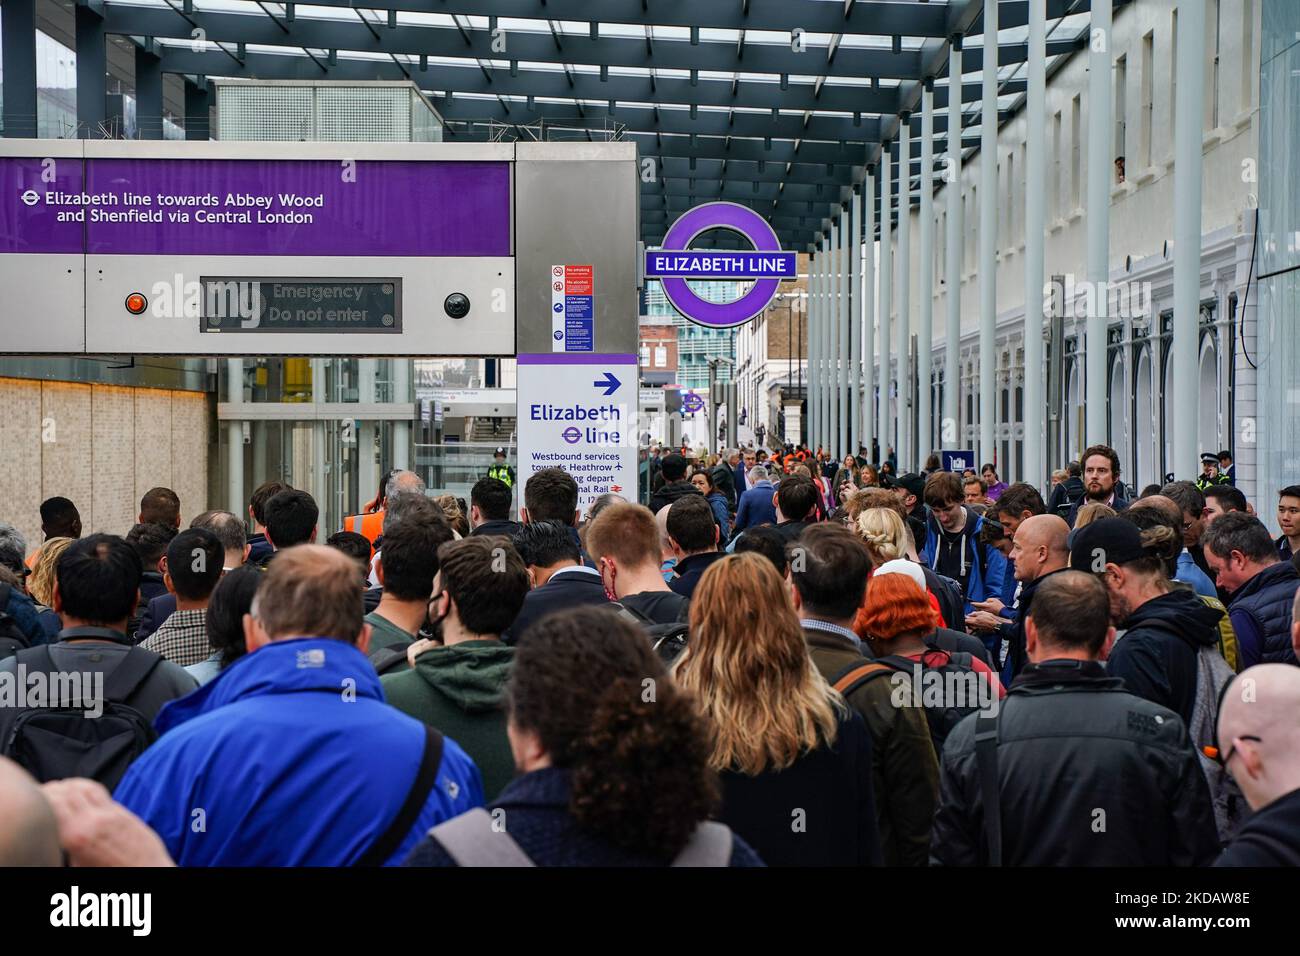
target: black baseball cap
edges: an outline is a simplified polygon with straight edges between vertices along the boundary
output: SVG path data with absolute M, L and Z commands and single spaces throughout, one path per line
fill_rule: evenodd
M 1070 568 L 1093 573 L 1099 557 L 1102 563 L 1122 565 L 1149 556 L 1141 542 L 1141 533 L 1137 525 L 1123 518 L 1116 517 L 1101 519 L 1072 532 L 1070 538 Z
M 896 485 L 905 489 L 910 493 L 920 498 L 923 495 L 925 480 L 919 473 L 909 473 L 902 474 L 896 481 Z

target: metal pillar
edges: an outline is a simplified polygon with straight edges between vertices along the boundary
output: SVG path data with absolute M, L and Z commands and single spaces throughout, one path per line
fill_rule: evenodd
M 814 249 L 809 261 L 808 289 L 809 293 L 808 324 L 808 381 L 807 400 L 808 422 L 808 445 L 815 451 L 819 441 L 819 378 L 820 374 L 819 355 L 820 294 L 819 273 L 821 262 L 820 249 Z
M 862 445 L 862 411 L 861 374 L 863 361 L 862 354 L 862 285 L 861 281 L 862 223 L 862 199 L 856 186 L 850 199 L 849 227 L 850 319 L 849 371 L 850 421 L 851 436 L 848 451 L 857 454 Z
M 210 139 L 209 104 L 209 94 L 206 79 L 200 76 L 201 85 L 196 85 L 186 78 L 185 85 L 185 139 L 190 140 L 206 141 Z
M 1087 176 L 1086 214 L 1088 302 L 1085 363 L 1086 373 L 1086 439 L 1089 444 L 1104 444 L 1108 442 L 1107 332 L 1108 310 L 1110 181 L 1112 172 L 1111 46 L 1112 6 L 1110 2 L 1092 2 L 1091 7 L 1091 36 L 1089 50 Z
M 876 285 L 875 256 L 875 221 L 876 183 L 874 166 L 868 166 L 862 199 L 863 233 L 865 248 L 863 259 L 863 306 L 862 329 L 863 339 L 861 357 L 863 371 L 861 444 L 867 457 L 871 458 L 877 420 L 875 416 L 874 394 L 876 385 L 875 366 L 875 307 Z
M 75 31 L 77 87 L 76 95 L 78 138 L 101 138 L 100 127 L 106 120 L 107 77 L 106 40 L 103 17 L 87 6 L 77 5 L 75 9 Z
M 1047 419 L 1043 385 L 1043 331 L 1046 132 L 1045 115 L 1045 0 L 1029 0 L 1026 167 L 1025 258 L 1025 304 L 1024 350 L 1025 372 L 1024 401 L 1024 463 L 1026 480 L 1037 488 L 1044 489 L 1047 483 L 1047 470 L 1044 452 L 1044 426 Z
M 821 328 L 822 348 L 822 411 L 821 415 L 822 429 L 822 446 L 829 451 L 832 443 L 833 431 L 833 404 L 834 382 L 832 339 L 834 324 L 834 304 L 832 296 L 831 273 L 833 266 L 833 248 L 831 235 L 828 229 L 825 238 L 825 253 L 821 272 L 822 298 L 823 303 Z
M 1172 374 L 1174 384 L 1172 461 L 1168 467 L 1176 474 L 1192 475 L 1197 459 L 1199 392 L 1198 355 L 1203 157 L 1202 152 L 1202 132 L 1206 4 L 1202 0 L 1194 0 L 1180 4 L 1177 31 L 1174 190 L 1174 262 L 1173 285 L 1174 300 Z
M 916 375 L 919 387 L 919 398 L 917 414 L 919 443 L 911 462 L 919 468 L 934 448 L 931 370 L 933 343 L 933 286 L 934 264 L 933 179 L 933 78 L 927 77 L 924 81 L 922 97 L 920 199 L 919 276 L 918 351 Z
M 414 470 L 415 464 L 411 442 L 412 423 L 408 420 L 392 422 L 392 467 L 410 469 Z M 391 360 L 392 376 L 392 395 L 390 400 L 394 402 L 414 404 L 414 397 L 411 391 L 412 360 L 404 358 L 395 358 Z
M 854 450 L 850 446 L 852 418 L 851 412 L 853 395 L 850 389 L 850 368 L 852 364 L 850 306 L 850 275 L 851 241 L 850 218 L 846 210 L 841 208 L 838 218 L 837 236 L 839 249 L 837 257 L 838 272 L 837 283 L 839 292 L 837 313 L 839 370 L 837 381 L 839 416 L 838 443 L 838 456 L 842 459 L 844 455 Z
M 885 142 L 882 147 L 880 210 L 879 316 L 880 326 L 880 359 L 881 365 L 878 439 L 880 448 L 880 462 L 887 460 L 889 447 L 893 444 L 891 437 L 890 397 L 892 380 L 891 355 L 892 267 L 891 235 L 892 231 L 892 195 L 893 161 L 889 143 Z
M 910 152 L 910 113 L 900 115 L 899 142 L 898 193 L 898 243 L 897 256 L 898 278 L 896 294 L 898 305 L 898 335 L 896 341 L 898 368 L 898 444 L 896 448 L 901 470 L 910 472 L 914 456 L 912 442 L 913 429 L 911 341 L 910 292 L 910 203 L 911 199 Z
M 998 0 L 984 0 L 984 26 L 980 166 L 981 180 L 979 200 L 979 278 L 980 292 L 979 377 L 978 385 L 979 401 L 980 438 L 977 456 L 980 463 L 995 461 L 995 389 L 994 384 L 996 317 L 997 219 L 997 136 Z
M 137 48 L 135 55 L 136 103 L 136 120 L 140 139 L 153 140 L 163 140 L 163 80 L 160 57 Z
M 2 38 L 3 88 L 3 108 L 4 136 L 9 137 L 35 138 L 37 134 L 37 74 L 35 44 L 36 27 L 35 0 L 5 0 L 0 7 L 0 34 Z
M 837 452 L 841 430 L 843 405 L 842 400 L 841 375 L 842 357 L 840 353 L 840 300 L 839 275 L 842 257 L 840 220 L 838 216 L 832 220 L 830 254 L 828 258 L 829 274 L 829 321 L 828 325 L 831 366 L 829 378 L 831 408 L 829 422 L 828 449 L 833 453 Z
M 961 143 L 962 115 L 961 106 L 962 52 L 961 35 L 954 35 L 950 40 L 948 117 L 946 146 L 947 160 L 945 175 L 946 237 L 945 267 L 946 315 L 943 416 L 940 425 L 940 447 L 960 448 L 960 375 L 959 364 L 961 309 L 962 229 L 963 210 L 962 193 L 962 152 Z
M 237 515 L 244 515 L 247 499 L 244 486 L 244 451 L 243 430 L 246 423 L 238 419 L 226 421 L 227 439 L 227 490 L 228 510 Z M 227 359 L 227 401 L 233 405 L 244 403 L 243 359 L 238 358 Z M 259 482 L 265 479 L 254 477 Z

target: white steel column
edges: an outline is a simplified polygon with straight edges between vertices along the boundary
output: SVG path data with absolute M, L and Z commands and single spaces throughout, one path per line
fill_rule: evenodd
M 807 327 L 808 335 L 807 390 L 808 443 L 811 448 L 816 449 L 819 432 L 819 410 L 818 406 L 819 386 L 819 336 L 820 304 L 818 276 L 821 258 L 819 249 L 814 249 L 809 258 Z
M 862 228 L 862 200 L 856 186 L 850 198 L 849 227 L 849 250 L 850 326 L 849 365 L 850 437 L 848 451 L 857 454 L 862 444 L 862 406 L 863 402 L 861 390 L 862 350 L 862 273 L 861 268 Z
M 961 377 L 959 361 L 961 314 L 962 223 L 963 215 L 962 176 L 962 47 L 960 34 L 951 38 L 949 58 L 949 90 L 946 150 L 947 160 L 945 173 L 946 245 L 945 259 L 946 317 L 943 414 L 939 432 L 939 447 L 960 448 L 960 405 Z
M 931 368 L 933 329 L 934 226 L 933 217 L 933 79 L 926 77 L 922 93 L 920 199 L 920 232 L 918 288 L 919 297 L 917 375 L 919 397 L 917 414 L 919 443 L 912 460 L 912 465 L 919 470 L 928 455 L 935 450 L 932 401 Z
M 978 379 L 980 436 L 977 457 L 979 463 L 995 461 L 995 371 L 997 232 L 997 142 L 998 0 L 984 0 L 984 28 L 982 84 L 979 213 L 979 276 L 980 294 L 979 375 Z
M 833 452 L 839 447 L 841 411 L 840 368 L 840 218 L 831 220 L 831 253 L 826 260 L 830 270 L 828 291 L 831 307 L 828 311 L 829 352 L 831 352 L 831 375 L 828 380 L 831 387 L 831 427 L 827 439 L 827 448 Z
M 1090 444 L 1108 444 L 1107 411 L 1109 393 L 1107 369 L 1108 282 L 1110 184 L 1112 167 L 1111 92 L 1111 46 L 1112 4 L 1095 0 L 1091 4 L 1091 32 L 1089 49 L 1087 179 L 1087 278 L 1092 295 L 1085 296 L 1089 304 L 1086 325 L 1086 393 L 1086 441 Z M 1199 149 L 1199 108 L 1195 115 Z M 1197 6 L 1197 0 L 1193 0 L 1185 6 Z
M 837 268 L 838 305 L 837 314 L 839 372 L 837 379 L 839 418 L 838 441 L 838 456 L 842 459 L 845 454 L 854 449 L 849 448 L 852 420 L 852 394 L 850 390 L 850 368 L 852 364 L 851 343 L 849 264 L 851 248 L 850 237 L 850 216 L 842 207 L 838 217 L 837 240 Z
M 824 447 L 827 439 L 829 422 L 828 393 L 828 375 L 829 367 L 827 346 L 828 342 L 827 329 L 829 322 L 829 304 L 827 294 L 827 276 L 829 256 L 829 244 L 823 240 L 817 276 L 818 286 L 819 311 L 817 328 L 818 334 L 818 447 Z
M 891 240 L 892 236 L 892 156 L 889 143 L 885 142 L 882 147 L 880 210 L 879 317 L 880 325 L 880 360 L 881 364 L 878 439 L 881 464 L 887 459 L 892 442 L 891 431 L 890 396 L 892 379 L 891 352 L 892 270 Z
M 1202 154 L 1202 132 L 1206 3 L 1202 0 L 1188 0 L 1180 4 L 1177 31 L 1174 191 L 1173 360 L 1174 404 L 1173 460 L 1168 467 L 1175 474 L 1193 474 L 1197 457 L 1199 399 L 1198 351 L 1203 159 Z
M 896 448 L 900 470 L 913 471 L 912 427 L 914 410 L 912 405 L 913 381 L 910 347 L 911 341 L 910 290 L 910 238 L 911 160 L 910 113 L 900 114 L 898 184 L 898 247 L 897 251 L 898 283 L 896 293 L 899 325 L 897 340 L 898 366 L 898 444 Z
M 1043 323 L 1045 199 L 1046 131 L 1045 118 L 1045 0 L 1029 0 L 1028 25 L 1028 62 L 1025 227 L 1025 304 L 1024 352 L 1025 370 L 1024 403 L 1024 460 L 1026 480 L 1036 488 L 1045 489 L 1047 471 L 1044 457 L 1046 414 L 1043 378 Z
M 228 420 L 227 425 L 227 486 L 228 508 L 232 513 L 241 516 L 246 513 L 247 503 L 244 486 L 244 453 L 243 430 L 246 422 L 239 420 Z M 243 404 L 244 398 L 243 358 L 227 358 L 227 401 L 232 404 Z M 254 481 L 258 483 L 266 480 L 265 476 L 254 475 Z
M 819 279 L 821 287 L 822 313 L 819 329 L 821 341 L 821 362 L 822 368 L 820 379 L 821 408 L 819 418 L 821 425 L 820 445 L 829 448 L 831 429 L 833 376 L 832 372 L 830 343 L 833 320 L 833 305 L 830 294 L 830 274 L 832 254 L 829 236 L 826 236 Z
M 875 220 L 876 184 L 874 167 L 868 165 L 862 200 L 864 254 L 863 259 L 863 323 L 862 327 L 863 341 L 861 354 L 864 377 L 862 395 L 862 420 L 861 443 L 868 458 L 872 457 L 873 438 L 876 433 L 877 420 L 875 416 L 874 393 L 876 380 L 875 369 L 875 307 L 876 285 L 875 256 Z

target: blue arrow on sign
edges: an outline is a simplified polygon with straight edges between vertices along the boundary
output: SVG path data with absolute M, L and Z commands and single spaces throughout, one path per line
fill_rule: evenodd
M 622 383 L 612 373 L 608 371 L 604 373 L 604 380 L 598 380 L 593 382 L 593 386 L 599 388 L 604 388 L 604 396 L 610 396 L 619 388 Z

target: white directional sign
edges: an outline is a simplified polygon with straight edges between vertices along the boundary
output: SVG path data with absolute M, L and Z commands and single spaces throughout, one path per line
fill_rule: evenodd
M 519 355 L 517 368 L 518 478 L 522 486 L 535 471 L 559 466 L 576 480 L 579 492 L 578 509 L 584 513 L 599 496 L 612 492 L 634 502 L 637 498 L 636 430 L 638 411 L 638 363 L 635 354 L 596 354 L 546 353 Z

